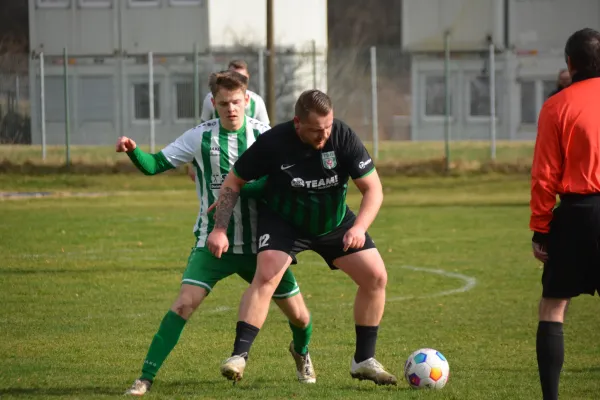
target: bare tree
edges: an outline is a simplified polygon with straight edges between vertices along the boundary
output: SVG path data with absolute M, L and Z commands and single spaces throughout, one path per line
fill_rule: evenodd
M 401 0 L 369 1 L 369 12 L 365 12 L 365 2 L 360 0 L 329 0 L 329 13 L 328 17 L 329 33 L 328 58 L 327 63 L 329 93 L 336 105 L 336 114 L 356 128 L 364 139 L 370 138 L 372 125 L 371 110 L 372 103 L 371 92 L 371 77 L 370 46 L 377 46 L 377 68 L 380 138 L 388 138 L 395 134 L 395 115 L 410 115 L 410 58 L 401 52 L 400 47 L 401 31 L 400 26 Z

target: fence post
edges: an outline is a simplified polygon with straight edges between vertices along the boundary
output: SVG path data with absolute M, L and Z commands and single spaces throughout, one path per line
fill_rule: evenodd
M 450 170 L 450 150 L 449 143 L 450 139 L 451 117 L 451 100 L 450 77 L 450 31 L 445 31 L 444 44 L 445 51 L 444 64 L 445 86 L 445 107 L 444 130 L 445 152 L 445 168 L 448 173 Z
M 40 64 L 40 104 L 41 118 L 40 116 L 42 143 L 42 160 L 46 161 L 46 155 L 47 151 L 46 146 L 46 131 L 45 108 L 45 77 L 44 54 L 42 51 L 39 56 Z
M 372 107 L 372 125 L 373 147 L 373 157 L 376 161 L 378 158 L 378 152 L 379 148 L 378 137 L 378 111 L 377 72 L 376 51 L 376 47 L 372 46 L 370 49 L 371 78 L 371 85 Z
M 493 42 L 490 42 L 489 49 L 489 76 L 490 98 L 490 130 L 491 142 L 490 146 L 491 156 L 492 161 L 495 161 L 496 157 L 496 99 L 495 76 L 496 72 L 495 61 L 495 50 Z
M 17 113 L 19 113 L 20 99 L 20 78 L 17 71 L 15 78 L 15 93 L 16 101 Z
M 258 79 L 259 77 L 258 88 L 259 94 L 264 100 L 265 94 L 265 67 L 264 62 L 265 64 L 264 52 L 265 54 L 264 48 L 260 47 L 258 50 Z
M 69 100 L 69 96 L 68 73 L 68 62 L 67 49 L 65 46 L 63 49 L 63 62 L 64 84 L 64 104 L 65 110 L 64 114 L 65 120 L 65 134 L 66 156 L 66 166 L 68 167 L 70 164 L 70 123 Z
M 313 89 L 317 89 L 317 57 L 316 40 L 312 39 L 312 57 L 313 77 Z
M 151 50 L 148 54 L 149 81 L 148 87 L 149 93 L 149 112 L 150 134 L 150 152 L 153 153 L 155 152 L 155 135 L 154 112 L 154 82 L 153 59 L 153 53 Z
M 200 98 L 199 75 L 199 65 L 198 47 L 197 43 L 194 43 L 194 58 L 193 56 L 194 63 L 194 67 L 193 71 L 194 75 L 193 81 L 194 89 L 194 113 L 195 125 L 198 125 L 200 122 Z

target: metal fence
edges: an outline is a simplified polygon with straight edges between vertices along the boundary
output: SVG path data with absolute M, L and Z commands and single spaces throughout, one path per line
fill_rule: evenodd
M 31 142 L 29 90 L 28 61 L 27 55 L 6 55 L 0 57 L 0 143 L 20 143 L 27 144 Z
M 142 144 L 150 144 L 152 148 L 172 141 L 183 132 L 198 123 L 203 100 L 208 92 L 208 78 L 211 72 L 226 69 L 231 59 L 242 59 L 247 62 L 251 76 L 249 88 L 264 97 L 265 91 L 265 51 L 252 49 L 226 50 L 205 54 L 164 55 L 152 52 L 144 56 L 106 58 L 55 56 L 42 55 L 30 61 L 30 80 L 32 87 L 31 117 L 33 128 L 31 143 L 44 145 L 103 145 L 112 144 L 117 136 L 126 134 Z M 269 117 L 274 121 L 282 121 L 292 117 L 294 101 L 301 91 L 314 86 L 326 91 L 325 55 L 315 50 L 304 52 L 281 51 L 276 54 L 276 74 L 275 78 L 276 114 Z
M 485 141 L 489 143 L 489 156 L 494 157 L 496 140 L 506 141 L 531 140 L 535 138 L 537 116 L 544 101 L 556 85 L 556 76 L 565 63 L 560 54 L 522 54 L 491 51 L 476 53 L 447 52 L 409 55 L 397 47 L 317 49 L 309 45 L 303 50 L 278 51 L 276 55 L 276 116 L 270 116 L 272 121 L 281 122 L 293 116 L 293 104 L 301 91 L 314 87 L 327 91 L 333 100 L 336 116 L 351 125 L 364 140 L 375 142 L 375 152 L 388 141 Z M 208 77 L 211 72 L 224 69 L 231 59 L 243 59 L 248 63 L 251 76 L 249 88 L 265 97 L 265 70 L 267 51 L 257 48 L 215 50 L 210 54 L 165 55 L 157 53 L 133 57 L 85 58 L 42 55 L 26 62 L 27 57 L 16 57 L 20 62 L 0 70 L 0 115 L 2 119 L 2 141 L 52 145 L 111 145 L 120 134 L 128 135 L 140 143 L 154 146 L 166 144 L 197 123 L 202 101 L 208 90 Z

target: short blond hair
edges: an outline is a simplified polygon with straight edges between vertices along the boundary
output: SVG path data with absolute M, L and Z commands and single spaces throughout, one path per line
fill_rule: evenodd
M 230 91 L 241 90 L 245 93 L 247 89 L 248 85 L 248 78 L 245 76 L 237 72 L 231 70 L 227 70 L 211 74 L 209 81 L 209 85 L 211 92 L 214 98 L 218 92 L 222 88 Z

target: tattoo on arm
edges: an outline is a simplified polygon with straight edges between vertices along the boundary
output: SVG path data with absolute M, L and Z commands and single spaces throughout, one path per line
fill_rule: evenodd
M 220 194 L 215 215 L 215 228 L 221 229 L 227 229 L 233 210 L 239 197 L 239 193 L 228 187 L 224 187 L 224 192 Z

